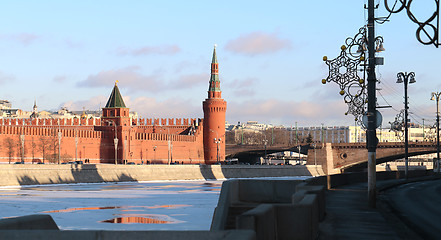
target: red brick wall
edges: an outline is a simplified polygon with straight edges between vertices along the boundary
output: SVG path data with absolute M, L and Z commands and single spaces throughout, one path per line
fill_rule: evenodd
M 24 162 L 43 162 L 43 145 L 46 157 L 45 162 L 51 158 L 58 163 L 58 132 L 61 131 L 61 145 L 60 154 L 61 162 L 68 161 L 80 160 L 89 159 L 90 163 L 115 163 L 115 153 L 114 142 L 115 126 L 79 125 L 81 121 L 64 121 L 57 125 L 49 125 L 53 122 L 45 118 L 34 122 L 43 125 L 9 125 L 10 121 L 2 121 L 5 125 L 0 125 L 0 162 L 8 162 L 11 154 L 11 162 L 22 161 L 22 142 L 19 135 L 24 135 Z M 139 163 L 148 161 L 152 163 L 165 163 L 177 161 L 191 164 L 202 163 L 204 158 L 202 123 L 193 135 L 184 135 L 188 130 L 189 126 L 118 126 L 116 129 L 118 137 L 118 160 L 121 164 L 122 159 L 132 162 Z M 92 122 L 85 121 L 84 125 Z M 10 138 L 11 145 L 7 143 Z M 153 133 L 155 127 L 156 133 Z

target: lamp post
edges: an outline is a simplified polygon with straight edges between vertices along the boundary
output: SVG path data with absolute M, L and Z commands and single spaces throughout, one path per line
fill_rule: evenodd
M 156 161 L 156 150 L 157 146 L 153 146 L 154 155 L 154 159 L 152 159 Z M 153 165 L 153 160 L 152 163 Z
M 323 145 L 325 141 L 324 134 L 324 125 L 325 124 L 321 123 L 321 141 Z
M 114 136 L 114 140 L 115 156 L 115 165 L 117 165 L 117 160 L 118 144 L 117 131 L 117 127 L 115 121 L 111 120 L 106 120 L 106 122 L 111 123 L 113 123 L 115 130 L 114 128 L 115 133 Z
M 214 141 L 217 145 L 217 163 L 221 162 L 220 161 L 219 154 L 220 148 L 219 144 L 221 143 L 221 138 L 214 138 Z
M 408 96 L 407 94 L 408 84 L 416 83 L 415 78 L 415 73 L 413 72 L 407 73 L 399 72 L 397 75 L 397 83 L 404 83 L 404 98 L 405 110 L 404 121 L 404 125 L 405 133 L 404 131 L 405 143 L 405 175 L 406 181 L 408 178 Z
M 216 134 L 216 138 L 214 138 L 214 143 L 218 144 L 217 145 L 217 163 L 221 162 L 220 161 L 220 154 L 219 156 L 220 150 L 220 146 L 219 144 L 221 143 L 222 139 L 218 137 L 218 135 L 217 131 L 215 131 L 211 129 L 208 130 Z
M 58 138 L 58 164 L 60 164 L 60 160 L 61 146 L 61 137 L 62 133 L 61 135 L 60 124 L 60 119 L 57 119 L 58 127 L 58 134 L 57 132 Z M 55 118 L 51 116 L 50 116 L 54 121 L 55 119 Z
M 20 135 L 21 147 L 21 162 L 24 163 L 24 147 L 25 139 L 25 135 L 23 133 Z
M 440 146 L 439 135 L 440 137 L 439 130 L 439 101 L 441 93 L 441 92 L 432 92 L 432 95 L 431 100 L 436 100 L 436 125 L 437 143 L 437 165 L 436 172 L 440 173 Z
M 265 139 L 263 140 L 265 148 L 264 157 L 266 166 L 268 164 L 267 159 L 267 146 L 268 140 L 266 139 L 266 135 L 264 135 L 265 137 Z

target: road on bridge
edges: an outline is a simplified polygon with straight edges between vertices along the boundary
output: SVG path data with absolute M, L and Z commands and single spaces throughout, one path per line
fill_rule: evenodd
M 423 239 L 441 239 L 441 180 L 434 180 L 430 181 L 426 181 L 410 183 L 398 186 L 398 187 L 385 191 L 382 198 L 389 203 L 389 206 L 402 221 L 411 229 Z

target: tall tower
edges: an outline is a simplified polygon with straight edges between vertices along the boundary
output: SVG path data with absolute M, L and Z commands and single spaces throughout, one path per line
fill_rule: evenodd
M 121 95 L 119 89 L 117 85 L 117 82 L 115 82 L 115 85 L 110 96 L 106 105 L 103 109 L 103 114 L 102 118 L 104 122 L 113 122 L 115 125 L 120 126 L 130 126 L 131 122 L 129 116 L 129 108 L 126 108 L 125 104 Z M 109 124 L 103 123 L 107 126 Z
M 203 133 L 204 139 L 204 158 L 206 164 L 213 164 L 225 159 L 225 125 L 226 101 L 222 99 L 220 85 L 218 64 L 216 52 L 216 44 L 214 48 L 211 66 L 211 77 L 209 82 L 208 97 L 203 103 L 204 119 Z
M 34 101 L 33 111 L 31 115 L 30 116 L 31 119 L 34 119 L 39 117 L 38 110 L 36 102 L 36 98 Z
M 106 105 L 103 109 L 102 124 L 105 126 L 112 126 L 107 130 L 114 132 L 109 136 L 113 136 L 107 140 L 109 145 L 113 143 L 115 146 L 115 155 L 114 153 L 115 165 L 117 162 L 121 163 L 120 159 L 123 160 L 127 160 L 129 155 L 127 154 L 129 153 L 131 122 L 129 115 L 129 108 L 126 107 L 117 85 L 117 80 L 114 87 Z

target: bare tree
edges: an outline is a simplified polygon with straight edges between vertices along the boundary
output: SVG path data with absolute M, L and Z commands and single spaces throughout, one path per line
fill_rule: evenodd
M 49 139 L 48 140 L 49 149 L 53 150 L 52 151 L 52 154 L 49 155 L 49 161 L 52 163 L 56 163 L 56 162 L 58 158 L 58 154 L 57 150 L 58 144 L 58 140 L 56 136 L 54 136 Z
M 4 143 L 7 150 L 8 155 L 9 159 L 9 164 L 10 164 L 14 155 L 15 151 L 15 145 L 14 140 L 9 137 L 7 137 L 4 141 L 6 142 Z
M 40 150 L 42 153 L 42 160 L 43 164 L 46 157 L 50 141 L 50 139 L 45 138 L 47 137 L 41 136 L 40 135 L 38 146 Z
M 68 162 L 73 160 L 71 155 L 70 155 L 66 153 L 61 155 L 61 159 L 63 163 L 68 163 Z
M 34 139 L 32 136 L 31 145 L 32 161 L 33 164 L 35 160 L 35 152 L 37 145 L 34 141 Z
M 306 143 L 310 144 L 314 141 L 313 140 L 311 133 L 309 133 L 306 139 Z

